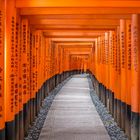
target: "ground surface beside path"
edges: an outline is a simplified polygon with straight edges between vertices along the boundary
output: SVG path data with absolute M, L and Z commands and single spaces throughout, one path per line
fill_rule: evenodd
M 40 135 L 39 140 L 110 140 L 109 136 L 92 102 L 90 95 L 89 86 L 88 81 L 86 77 L 81 75 L 76 75 L 67 82 L 59 92 L 56 96 L 53 102 L 49 111 L 43 127 Z

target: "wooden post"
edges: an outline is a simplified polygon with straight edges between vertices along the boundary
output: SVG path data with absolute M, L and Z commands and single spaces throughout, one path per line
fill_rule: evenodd
M 121 67 L 120 62 L 120 28 L 118 25 L 117 30 L 117 55 L 116 53 L 117 57 L 117 77 L 116 81 L 117 85 L 117 122 L 120 127 L 121 125 L 121 69 L 120 65 Z
M 139 97 L 140 85 L 139 86 L 140 78 L 140 15 L 134 14 L 133 13 L 132 18 L 131 38 L 132 40 L 131 55 L 132 60 L 131 67 L 131 99 L 131 139 L 134 140 L 138 140 L 139 138 L 139 107 L 140 101 L 139 103 L 140 95 Z
M 125 118 L 126 104 L 125 105 L 126 101 L 126 21 L 122 19 L 120 21 L 120 52 L 121 60 L 120 58 L 121 62 L 121 127 L 124 131 L 125 127 Z
M 0 138 L 1 140 L 5 140 L 5 117 L 4 113 L 5 115 L 4 102 L 5 98 L 4 93 L 4 40 L 5 32 L 4 34 L 5 28 L 4 29 L 5 13 L 5 8 L 4 10 L 5 5 L 4 0 L 0 0 L 0 61 L 1 59 L 0 64 Z
M 23 104 L 24 120 L 24 134 L 27 134 L 28 128 L 28 102 L 29 98 L 28 83 L 28 57 L 27 59 L 28 55 L 28 20 L 26 19 L 22 19 L 21 24 L 21 60 L 22 66 L 21 64 L 22 74 L 22 88 L 23 100 Z
M 6 26 L 5 35 L 5 67 L 6 65 L 5 74 L 5 99 L 6 97 L 5 108 L 6 109 L 5 111 L 6 117 L 5 115 L 6 123 L 6 140 L 13 140 L 17 139 L 15 137 L 15 93 L 14 89 L 15 83 L 15 47 L 16 39 L 15 35 L 16 31 L 16 15 L 15 0 L 9 0 L 11 1 L 6 1 L 6 19 L 5 28 Z
M 132 21 L 128 20 L 126 22 L 126 56 L 127 54 L 126 59 L 127 67 L 126 65 L 127 70 L 126 77 L 126 83 L 127 81 L 126 86 L 127 86 L 126 91 L 126 108 L 125 123 L 125 131 L 127 135 L 129 138 L 130 140 L 131 134 L 131 22 Z

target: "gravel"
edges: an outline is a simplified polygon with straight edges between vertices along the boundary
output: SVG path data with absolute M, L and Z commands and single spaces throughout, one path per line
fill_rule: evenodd
M 29 128 L 27 137 L 24 138 L 24 140 L 38 140 L 42 128 L 48 113 L 50 107 L 56 95 L 60 90 L 63 86 L 70 78 L 67 79 L 56 87 L 56 88 L 49 93 L 49 96 L 46 97 L 42 103 L 42 106 L 38 115 L 35 119 L 35 120 Z
M 90 89 L 90 93 L 93 103 L 95 106 L 98 113 L 99 114 L 102 121 L 105 127 L 108 132 L 109 136 L 110 136 L 111 140 L 128 140 L 127 136 L 125 134 L 117 124 L 114 120 L 112 116 L 104 105 L 99 99 L 94 90 L 92 84 L 91 80 L 88 76 L 88 78 Z
M 102 120 L 107 131 L 110 136 L 111 140 L 128 140 L 127 136 L 124 133 L 119 127 L 115 121 L 114 120 L 112 116 L 108 111 L 107 109 L 99 99 L 94 90 L 92 84 L 91 80 L 88 75 L 88 79 L 90 87 L 90 93 L 93 103 L 95 106 L 97 111 L 100 116 L 101 120 Z M 63 86 L 70 78 L 64 81 L 64 82 L 60 84 L 50 93 L 49 92 L 49 96 L 45 98 L 43 102 L 42 101 L 42 106 L 38 115 L 32 125 L 32 126 L 29 127 L 28 136 L 23 140 L 38 140 L 39 136 L 45 120 L 50 107 L 52 103 L 54 98 L 59 91 Z

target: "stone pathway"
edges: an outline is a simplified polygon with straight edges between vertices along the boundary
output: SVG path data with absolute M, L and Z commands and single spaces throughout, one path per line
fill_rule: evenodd
M 85 75 L 76 75 L 67 82 L 62 88 L 56 96 L 51 106 L 46 119 L 40 135 L 39 140 L 110 140 L 110 138 L 93 104 L 90 96 L 90 92 L 88 80 Z

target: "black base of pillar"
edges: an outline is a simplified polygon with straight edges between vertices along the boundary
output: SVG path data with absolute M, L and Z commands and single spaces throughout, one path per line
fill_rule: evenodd
M 139 114 L 139 140 L 140 140 L 140 112 Z
M 114 108 L 113 112 L 113 116 L 115 121 L 117 121 L 117 99 L 114 98 L 113 101 L 114 99 L 114 107 L 113 110 Z M 113 95 L 114 95 L 114 94 L 113 93 Z
M 126 105 L 126 109 L 125 120 L 125 132 L 129 139 L 131 138 L 131 106 L 130 105 Z
M 131 112 L 131 139 L 134 140 L 139 140 L 139 113 Z
M 34 101 L 33 97 L 30 101 L 30 123 L 32 123 L 34 119 Z
M 0 140 L 5 140 L 5 129 L 1 129 L 3 130 L 0 130 Z
M 109 111 L 110 111 L 109 108 L 109 103 L 110 105 L 109 100 L 109 91 L 110 90 L 106 89 L 106 106 L 108 110 Z
M 101 98 L 101 92 L 102 86 L 100 82 L 99 84 L 99 98 L 101 101 L 102 96 Z
M 31 98 L 28 102 L 28 127 L 31 123 Z
M 36 112 L 36 117 L 38 115 L 39 109 L 39 90 L 36 94 L 35 104 L 36 106 L 36 110 L 35 108 Z
M 14 120 L 10 122 L 6 122 L 6 130 L 5 128 L 6 136 L 6 140 L 15 140 L 16 139 L 15 134 L 15 120 Z
M 15 140 L 19 140 L 19 114 L 18 114 L 16 115 L 15 116 Z
M 126 108 L 126 104 L 123 102 L 121 102 L 121 126 L 122 130 L 125 130 L 125 120 Z
M 121 101 L 119 100 L 117 100 L 117 122 L 118 126 L 121 126 Z
M 111 109 L 109 109 L 112 115 L 113 117 L 114 115 L 114 103 L 115 105 L 114 101 L 115 103 L 114 94 L 112 93 L 113 92 L 109 90 L 109 102 L 110 100 L 109 107 Z
M 20 111 L 19 114 L 19 140 L 23 140 L 24 138 L 24 120 L 23 111 Z
M 26 137 L 28 130 L 28 103 L 27 103 L 23 105 L 23 111 L 24 125 L 24 134 Z
M 36 100 L 37 99 L 33 98 L 33 121 L 35 119 L 36 113 Z
M 101 100 L 105 106 L 106 104 L 106 94 L 104 85 L 102 83 L 101 90 L 101 98 L 102 96 Z
M 46 85 L 46 89 L 45 87 L 46 91 L 46 94 L 48 97 L 49 93 L 49 80 L 47 80 Z

